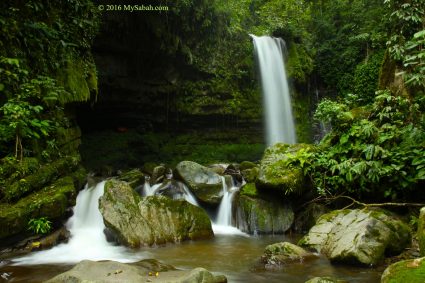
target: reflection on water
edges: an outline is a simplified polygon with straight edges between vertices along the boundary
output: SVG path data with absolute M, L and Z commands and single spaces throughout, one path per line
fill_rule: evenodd
M 156 248 L 145 248 L 135 251 L 134 256 L 142 255 L 147 258 L 154 258 L 182 269 L 190 269 L 201 266 L 217 273 L 225 274 L 231 282 L 288 282 L 292 283 L 303 282 L 316 276 L 331 276 L 347 280 L 351 283 L 375 283 L 380 282 L 381 270 L 367 268 L 349 267 L 338 265 L 331 265 L 325 258 L 321 257 L 316 260 L 300 263 L 291 264 L 281 270 L 275 271 L 253 271 L 254 266 L 268 244 L 284 241 L 294 242 L 294 240 L 284 236 L 264 236 L 259 238 L 238 236 L 222 235 L 211 240 L 188 242 Z M 16 266 L 7 265 L 0 268 L 0 274 L 5 272 L 12 273 L 9 282 L 40 282 L 60 273 L 72 267 L 68 265 L 50 265 Z

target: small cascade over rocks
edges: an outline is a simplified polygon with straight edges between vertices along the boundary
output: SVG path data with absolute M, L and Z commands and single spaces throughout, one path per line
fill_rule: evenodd
M 217 214 L 216 221 L 214 222 L 212 227 L 215 234 L 227 234 L 242 235 L 246 236 L 248 235 L 242 232 L 232 225 L 232 207 L 234 195 L 238 191 L 240 187 L 234 185 L 233 177 L 231 187 L 229 188 L 224 177 L 220 177 L 222 178 L 223 193 L 223 197 L 219 206 Z
M 200 206 L 196 199 L 185 184 L 181 182 L 169 179 L 161 183 L 150 186 L 149 182 L 145 182 L 142 196 L 146 197 L 147 196 L 152 196 L 157 194 L 161 194 L 161 190 L 170 190 L 172 194 L 172 199 L 183 199 L 196 206 Z
M 27 265 L 57 263 L 75 263 L 84 260 L 114 260 L 122 262 L 134 262 L 142 259 L 141 254 L 132 253 L 127 249 L 121 246 L 115 246 L 107 241 L 103 231 L 105 228 L 102 216 L 99 211 L 98 206 L 99 198 L 103 195 L 105 182 L 100 182 L 94 187 L 88 187 L 88 185 L 77 195 L 76 205 L 73 210 L 74 214 L 68 221 L 66 225 L 70 232 L 71 236 L 68 243 L 61 244 L 49 250 L 31 253 L 30 255 L 18 258 L 13 260 L 16 265 Z
M 279 142 L 290 144 L 296 143 L 296 138 L 294 122 L 292 111 L 290 92 L 285 69 L 285 65 L 283 54 L 286 49 L 283 39 L 266 36 L 259 37 L 251 34 L 254 44 L 256 57 L 258 64 L 265 109 L 266 133 L 266 141 L 269 147 Z

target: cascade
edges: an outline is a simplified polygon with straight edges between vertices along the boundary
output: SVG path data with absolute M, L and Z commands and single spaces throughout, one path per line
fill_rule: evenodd
M 100 182 L 95 187 L 90 188 L 86 185 L 85 189 L 78 194 L 75 207 L 73 208 L 74 214 L 65 224 L 71 235 L 68 243 L 64 243 L 56 246 L 51 249 L 30 254 L 13 260 L 15 264 L 19 265 L 36 264 L 61 263 L 75 263 L 85 259 L 92 260 L 114 260 L 122 262 L 132 262 L 140 260 L 142 258 L 141 254 L 132 253 L 127 249 L 121 246 L 115 246 L 107 241 L 103 232 L 105 228 L 102 216 L 98 208 L 98 200 L 103 195 L 105 182 Z
M 283 53 L 285 50 L 285 44 L 282 39 L 265 36 L 258 37 L 251 34 L 254 43 L 255 53 L 259 71 L 263 96 L 263 101 L 265 109 L 266 137 L 266 141 L 268 146 L 281 142 L 292 144 L 296 142 L 296 136 L 291 104 L 290 91 L 285 69 Z
M 229 190 L 224 177 L 220 177 L 222 178 L 223 196 L 219 206 L 217 214 L 216 221 L 212 223 L 212 227 L 215 234 L 231 234 L 247 236 L 246 234 L 242 232 L 232 225 L 232 204 L 233 198 L 235 194 L 239 189 L 239 187 L 235 186 L 232 178 L 232 185 Z
M 176 182 L 182 187 L 183 191 L 183 198 L 190 203 L 196 206 L 199 206 L 199 204 L 195 198 L 186 185 L 180 182 Z M 152 196 L 154 195 L 156 190 L 161 186 L 161 182 L 160 184 L 156 184 L 152 186 L 147 182 L 145 182 L 145 184 L 143 188 L 143 196 Z

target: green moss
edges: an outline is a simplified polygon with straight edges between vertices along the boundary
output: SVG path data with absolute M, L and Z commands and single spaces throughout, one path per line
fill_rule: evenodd
M 60 100 L 63 104 L 71 102 L 80 102 L 89 101 L 91 93 L 97 94 L 97 76 L 95 67 L 93 63 L 84 61 L 80 59 L 72 58 L 68 58 L 65 64 L 65 67 L 61 69 L 58 75 L 58 79 L 64 87 L 68 92 L 67 94 L 60 97 Z
M 27 226 L 28 221 L 32 218 L 46 217 L 50 220 L 59 222 L 66 213 L 67 207 L 75 204 L 76 190 L 74 186 L 74 181 L 72 177 L 64 177 L 36 192 L 28 196 L 21 199 L 16 204 L 0 204 L 0 225 L 2 228 L 0 232 L 0 239 L 2 239 L 25 231 Z
M 312 125 L 313 127 L 312 118 L 312 110 L 313 106 L 312 103 L 311 95 L 306 95 L 300 92 L 296 92 L 293 100 L 292 100 L 294 120 L 295 120 L 295 128 L 296 132 L 297 142 L 302 143 L 313 143 L 313 132 Z
M 257 166 L 254 162 L 248 161 L 244 161 L 240 163 L 240 167 L 239 165 L 241 172 L 242 170 L 251 169 L 257 167 Z
M 144 183 L 144 175 L 138 168 L 123 172 L 118 178 L 119 180 L 127 182 L 133 189 L 140 185 Z
M 243 195 L 250 197 L 258 197 L 258 192 L 256 187 L 254 183 L 246 183 L 240 190 L 240 194 Z
M 62 158 L 44 166 L 40 167 L 38 171 L 15 182 L 14 182 L 9 186 L 5 188 L 4 193 L 4 198 L 1 200 L 7 202 L 12 202 L 16 201 L 22 197 L 32 192 L 40 189 L 44 186 L 55 180 L 60 176 L 72 171 L 78 166 L 79 159 L 74 156 L 67 156 L 69 157 Z
M 425 282 L 425 258 L 421 258 L 419 259 L 407 260 L 398 262 L 388 267 L 383 274 L 381 282 L 384 283 L 403 283 L 407 282 L 412 283 L 421 283 Z

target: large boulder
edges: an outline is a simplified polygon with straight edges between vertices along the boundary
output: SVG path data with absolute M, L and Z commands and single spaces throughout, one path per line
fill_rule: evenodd
M 405 260 L 395 263 L 387 267 L 383 273 L 381 279 L 381 283 L 421 283 L 425 282 L 425 257 L 420 258 Z
M 137 188 L 139 186 L 143 185 L 145 181 L 145 176 L 140 169 L 136 168 L 134 169 L 128 170 L 121 173 L 117 178 L 119 180 L 127 182 L 133 189 Z
M 219 204 L 223 196 L 223 192 L 222 177 L 216 173 L 211 169 L 203 166 L 197 163 L 190 161 L 181 161 L 176 167 L 176 173 L 177 177 L 181 179 L 189 188 L 197 198 L 205 203 L 215 205 Z
M 425 256 L 425 207 L 423 207 L 422 209 L 421 207 L 418 223 L 418 228 L 417 235 L 419 246 L 419 248 L 421 256 Z
M 274 269 L 279 268 L 287 264 L 298 262 L 302 262 L 308 259 L 316 258 L 317 256 L 296 245 L 292 244 L 288 242 L 280 242 L 282 243 L 277 243 L 266 246 L 264 253 L 261 258 L 261 261 L 264 265 L 266 269 Z
M 192 240 L 209 238 L 213 237 L 210 219 L 204 210 L 189 203 L 184 200 L 175 200 L 162 196 L 153 196 L 142 198 L 134 192 L 130 186 L 125 182 L 112 179 L 105 183 L 104 195 L 99 199 L 99 208 L 104 220 L 105 226 L 111 230 L 117 237 L 121 243 L 131 247 L 147 246 L 163 244 L 170 242 L 179 242 L 185 240 Z
M 368 265 L 375 265 L 386 255 L 397 254 L 403 251 L 404 248 L 409 245 L 411 240 L 409 227 L 393 215 L 383 210 L 377 210 L 361 209 L 347 210 L 338 210 L 322 215 L 318 220 L 315 226 L 310 229 L 309 233 L 300 240 L 299 245 L 312 248 L 325 255 L 333 262 L 338 262 Z
M 247 189 L 245 185 L 243 193 L 236 197 L 235 201 L 236 211 L 236 226 L 242 231 L 248 233 L 272 234 L 279 233 L 283 233 L 291 227 L 294 219 L 294 214 L 290 206 L 279 201 L 270 199 L 262 199 L 254 195 L 254 189 Z
M 293 145 L 278 143 L 268 148 L 267 148 L 261 161 L 259 173 L 256 183 L 259 189 L 268 190 L 274 190 L 280 192 L 284 195 L 301 195 L 308 186 L 308 184 L 304 176 L 301 168 L 294 168 L 286 165 L 285 161 L 294 156 L 301 150 L 305 151 L 314 149 L 312 145 L 304 144 L 295 144 Z
M 86 175 L 85 170 L 80 167 L 73 175 L 60 178 L 40 189 L 20 199 L 15 203 L 0 203 L 0 235 L 0 239 L 8 238 L 20 234 L 24 234 L 27 230 L 29 220 L 44 217 L 55 223 L 59 223 L 67 216 L 69 207 L 75 205 L 75 201 L 78 189 Z
M 305 234 L 312 227 L 313 227 L 320 216 L 330 211 L 329 210 L 326 206 L 316 203 L 311 203 L 301 210 L 296 216 L 294 222 L 294 228 L 295 232 Z
M 143 260 L 136 263 L 128 264 L 112 261 L 103 261 L 99 262 L 84 260 L 79 263 L 70 270 L 54 277 L 46 282 L 50 283 L 87 282 L 149 282 L 200 283 L 224 283 L 228 281 L 223 275 L 215 276 L 205 269 L 201 268 L 197 268 L 190 271 L 185 271 L 177 270 L 173 267 L 169 265 L 163 264 L 155 260 Z

